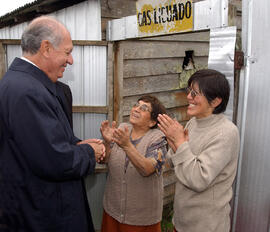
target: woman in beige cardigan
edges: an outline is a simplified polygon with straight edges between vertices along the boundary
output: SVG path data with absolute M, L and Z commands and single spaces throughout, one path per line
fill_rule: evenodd
M 174 211 L 173 222 L 176 232 L 230 232 L 230 201 L 232 197 L 232 186 L 236 173 L 239 148 L 239 135 L 237 127 L 222 114 L 225 110 L 227 105 L 230 93 L 229 83 L 224 75 L 214 70 L 207 69 L 198 71 L 192 75 L 188 82 L 187 95 L 188 104 L 187 113 L 192 117 L 184 129 L 177 121 L 170 118 L 166 115 L 158 115 L 159 126 L 166 136 L 171 149 L 168 151 L 169 161 L 174 168 L 177 179 L 174 202 Z
M 130 114 L 129 123 L 122 123 L 117 130 L 115 127 L 115 121 L 110 128 L 108 121 L 104 121 L 101 126 L 101 132 L 105 141 L 106 151 L 106 160 L 108 164 L 108 173 L 103 202 L 104 211 L 101 232 L 161 232 L 161 228 L 160 223 L 162 215 L 163 201 L 163 188 L 162 169 L 165 159 L 165 154 L 167 153 L 165 136 L 157 127 L 157 120 L 158 114 L 165 113 L 165 109 L 158 99 L 153 96 L 147 95 L 139 98 L 137 102 L 132 108 Z

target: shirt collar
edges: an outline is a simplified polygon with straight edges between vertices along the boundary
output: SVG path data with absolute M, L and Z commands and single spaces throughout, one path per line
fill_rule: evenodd
M 25 57 L 22 56 L 21 59 L 26 61 L 30 63 L 38 68 L 40 68 L 38 66 L 31 61 Z
M 55 83 L 51 81 L 51 79 L 47 76 L 48 75 L 44 72 L 37 66 L 27 59 L 28 58 L 22 57 L 24 58 L 15 58 L 15 59 L 11 65 L 10 68 L 11 69 L 26 72 L 28 73 L 34 78 L 43 84 L 53 95 L 57 96 Z

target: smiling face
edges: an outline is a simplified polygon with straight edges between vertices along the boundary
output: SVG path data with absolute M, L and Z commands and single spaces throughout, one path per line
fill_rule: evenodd
M 47 73 L 50 78 L 53 82 L 56 82 L 58 78 L 64 77 L 63 76 L 63 74 L 68 64 L 71 65 L 73 64 L 73 58 L 71 54 L 73 47 L 72 40 L 71 40 L 69 32 L 65 30 L 63 30 L 63 38 L 58 47 L 54 47 L 51 43 L 49 43 L 50 49 L 48 60 L 47 69 Z
M 129 120 L 132 125 L 135 126 L 143 128 L 150 128 L 155 125 L 156 121 L 155 123 L 151 118 L 151 113 L 152 109 L 151 104 L 143 101 L 140 101 L 132 107 Z
M 194 91 L 192 95 L 192 91 L 188 93 L 187 98 L 189 104 L 187 109 L 187 113 L 189 116 L 193 116 L 197 118 L 202 118 L 210 116 L 213 112 L 214 108 L 214 106 L 208 102 L 206 97 L 201 93 L 200 94 L 199 88 L 197 83 L 193 83 L 190 88 Z M 194 94 L 194 92 L 196 93 L 198 94 Z

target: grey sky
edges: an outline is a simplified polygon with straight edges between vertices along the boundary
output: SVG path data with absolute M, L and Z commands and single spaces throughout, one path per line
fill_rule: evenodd
M 0 16 L 2 16 L 22 6 L 23 6 L 28 3 L 33 2 L 35 1 L 33 0 L 8 0 L 3 4 L 1 4 L 0 11 Z

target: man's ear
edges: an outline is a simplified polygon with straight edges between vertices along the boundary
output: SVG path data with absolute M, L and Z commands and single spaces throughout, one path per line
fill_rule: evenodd
M 43 56 L 48 57 L 49 57 L 50 51 L 52 48 L 52 47 L 51 43 L 47 40 L 42 40 L 40 47 L 40 51 Z
M 215 108 L 219 105 L 220 105 L 220 104 L 222 101 L 222 99 L 217 97 L 213 100 L 212 99 L 211 105 L 214 109 Z

